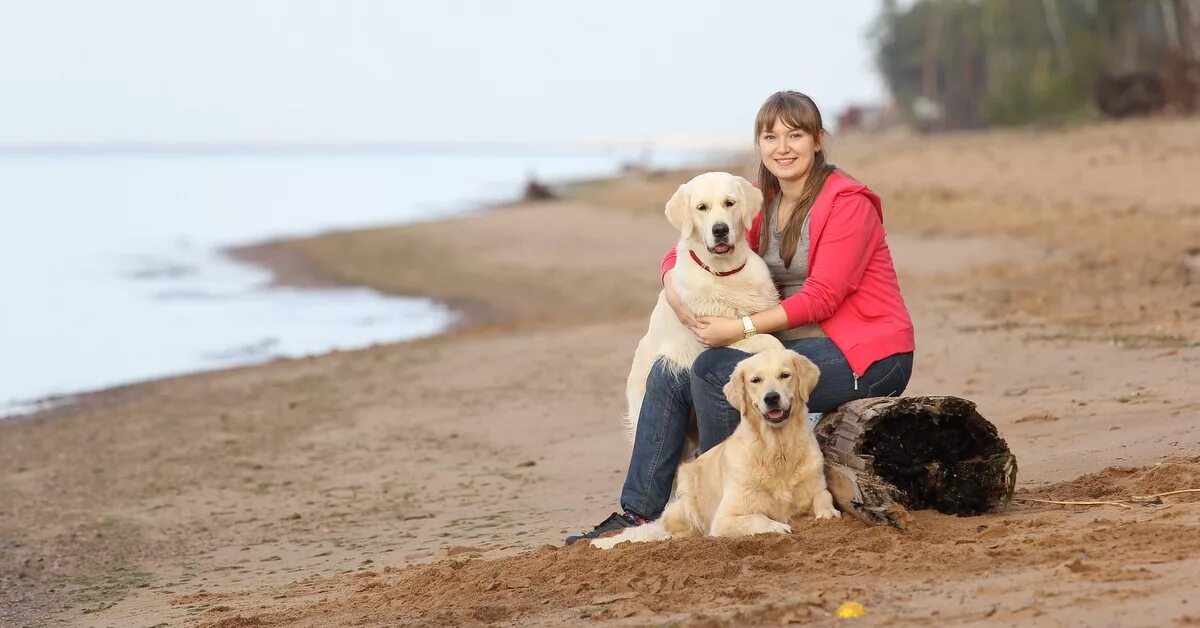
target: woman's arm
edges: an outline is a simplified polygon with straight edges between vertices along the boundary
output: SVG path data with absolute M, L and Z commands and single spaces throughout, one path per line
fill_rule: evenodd
M 665 287 L 667 285 L 666 276 L 669 271 L 674 268 L 677 258 L 676 246 L 672 246 L 664 256 L 661 266 L 660 279 Z
M 666 300 L 680 322 L 693 331 L 706 327 L 684 303 L 676 291 L 669 277 L 675 265 L 677 256 L 675 247 L 671 247 L 665 255 L 662 264 L 661 278 Z
M 857 289 L 874 252 L 883 238 L 882 221 L 874 205 L 863 195 L 856 194 L 837 199 L 818 242 L 814 243 L 814 255 L 809 274 L 800 291 L 780 303 L 786 315 L 786 329 L 825 320 L 833 315 L 848 294 Z
M 761 232 L 764 216 L 764 212 L 760 211 L 754 218 L 750 227 L 747 232 L 747 238 L 750 249 L 757 254 L 761 255 L 758 249 L 760 242 Z
M 664 295 L 667 302 L 681 323 L 695 332 L 707 326 L 699 320 L 680 298 L 668 276 L 673 271 L 669 269 L 664 273 L 663 279 L 664 281 Z
M 751 316 L 751 321 L 758 333 L 770 333 L 824 320 L 834 313 L 848 294 L 856 290 L 872 254 L 883 234 L 882 223 L 873 204 L 862 195 L 854 195 L 837 201 L 815 247 L 810 273 L 801 290 L 774 307 Z M 742 320 L 717 317 L 700 317 L 699 322 L 708 326 L 696 334 L 701 342 L 709 347 L 726 346 L 744 337 Z
M 700 317 L 696 320 L 703 327 L 693 328 L 693 332 L 701 343 L 709 347 L 724 347 L 744 338 L 744 326 L 741 319 L 718 317 Z M 788 328 L 786 313 L 780 305 L 750 316 L 757 333 L 770 333 Z

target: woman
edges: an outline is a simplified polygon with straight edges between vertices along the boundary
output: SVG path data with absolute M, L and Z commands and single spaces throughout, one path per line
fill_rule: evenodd
M 666 297 L 678 317 L 708 348 L 695 361 L 690 373 L 673 373 L 660 361 L 650 373 L 634 440 L 632 458 L 621 497 L 622 513 L 615 513 L 588 533 L 567 537 L 567 543 L 656 519 L 665 507 L 683 449 L 691 411 L 695 410 L 702 452 L 725 439 L 739 423 L 740 414 L 727 403 L 722 390 L 737 362 L 748 355 L 726 346 L 752 333 L 774 333 L 791 349 L 809 358 L 819 367 L 822 375 L 808 402 L 810 412 L 830 412 L 849 400 L 877 396 L 897 396 L 904 391 L 912 372 L 914 341 L 912 322 L 903 301 L 884 231 L 879 197 L 825 160 L 823 118 L 811 98 L 796 91 L 775 92 L 761 107 L 755 121 L 759 187 L 764 193 L 763 211 L 757 216 L 748 234 L 750 245 L 765 259 L 783 299 L 778 306 L 743 319 L 694 316 L 680 300 L 667 276 L 676 263 L 674 247 L 667 253 L 662 266 Z

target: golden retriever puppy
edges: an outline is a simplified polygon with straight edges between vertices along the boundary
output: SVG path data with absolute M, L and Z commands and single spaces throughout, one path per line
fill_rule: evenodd
M 723 391 L 731 404 L 741 412 L 741 422 L 729 438 L 678 469 L 676 493 L 659 520 L 623 531 L 618 535 L 591 540 L 592 544 L 605 550 L 625 541 L 641 542 L 686 536 L 741 536 L 762 533 L 791 533 L 788 523 L 796 515 L 811 514 L 818 519 L 841 517 L 826 486 L 823 456 L 806 417 L 806 402 L 819 377 L 819 369 L 808 359 L 788 349 L 771 349 L 747 358 L 738 364 Z
M 696 316 L 740 317 L 754 314 L 778 305 L 778 293 L 765 263 L 749 246 L 745 235 L 763 203 L 763 194 L 744 178 L 721 172 L 710 172 L 699 175 L 679 187 L 665 207 L 666 218 L 681 232 L 676 246 L 677 262 L 670 279 L 678 295 Z M 625 433 L 631 442 L 636 431 L 647 378 L 656 360 L 663 357 L 673 369 L 688 369 L 704 347 L 690 330 L 680 322 L 667 301 L 664 290 L 660 294 L 650 319 L 648 331 L 638 344 L 627 381 L 627 413 L 624 418 Z M 751 353 L 783 346 L 779 340 L 768 334 L 759 334 L 734 343 L 732 347 Z

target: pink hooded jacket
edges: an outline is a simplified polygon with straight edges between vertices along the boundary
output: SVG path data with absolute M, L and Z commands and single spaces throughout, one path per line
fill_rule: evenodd
M 790 328 L 816 322 L 846 357 L 855 375 L 860 376 L 876 361 L 894 354 L 913 351 L 915 347 L 913 324 L 901 295 L 895 270 L 883 227 L 881 199 L 869 189 L 838 170 L 829 176 L 810 210 L 810 243 L 808 257 L 809 275 L 800 291 L 782 302 Z M 760 211 L 747 234 L 750 245 L 757 252 L 763 217 Z M 676 265 L 676 249 L 670 248 L 662 263 L 662 274 Z

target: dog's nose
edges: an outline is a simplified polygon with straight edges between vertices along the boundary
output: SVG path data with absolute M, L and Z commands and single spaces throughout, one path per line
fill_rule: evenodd
M 725 223 L 718 223 L 713 225 L 712 230 L 714 238 L 719 240 L 727 238 L 729 233 L 729 226 Z
M 774 407 L 779 405 L 780 399 L 780 393 L 773 391 L 771 391 L 764 396 L 764 402 L 770 407 Z

